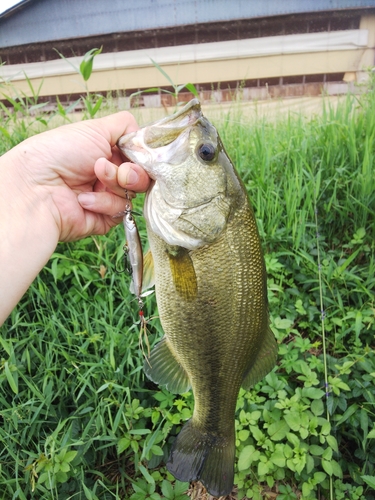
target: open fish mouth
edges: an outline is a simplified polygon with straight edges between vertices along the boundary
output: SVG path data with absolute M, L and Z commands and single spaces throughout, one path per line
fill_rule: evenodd
M 160 119 L 145 126 L 139 131 L 124 135 L 119 140 L 117 144 L 119 148 L 123 151 L 134 161 L 137 160 L 131 156 L 133 151 L 135 153 L 153 150 L 167 146 L 177 139 L 185 130 L 195 125 L 203 116 L 198 99 L 193 99 L 177 112 L 173 115 Z
M 152 148 L 156 148 L 167 145 L 174 141 L 179 135 L 189 127 L 193 126 L 203 115 L 201 110 L 199 101 L 197 99 L 193 99 L 177 112 L 174 115 L 166 117 L 145 127 L 144 140 L 145 145 Z

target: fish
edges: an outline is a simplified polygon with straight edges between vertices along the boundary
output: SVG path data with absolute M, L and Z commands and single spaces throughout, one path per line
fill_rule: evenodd
M 265 263 L 255 217 L 245 187 L 227 153 L 216 129 L 203 114 L 198 99 L 193 99 L 175 113 L 123 136 L 117 141 L 117 146 L 127 158 L 143 167 L 153 181 L 146 194 L 143 210 L 153 265 L 156 298 L 164 337 L 157 343 L 144 363 L 144 371 L 149 379 L 175 393 L 184 393 L 192 389 L 194 397 L 193 415 L 183 426 L 172 445 L 167 465 L 169 472 L 180 481 L 200 481 L 212 496 L 228 495 L 233 490 L 235 454 L 235 410 L 240 387 L 248 389 L 263 378 L 276 364 L 277 344 L 269 324 Z

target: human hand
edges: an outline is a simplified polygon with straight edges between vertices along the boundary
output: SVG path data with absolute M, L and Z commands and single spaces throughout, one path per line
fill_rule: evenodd
M 70 241 L 82 238 L 91 234 L 104 234 L 122 219 L 113 219 L 112 215 L 125 210 L 125 189 L 138 192 L 146 190 L 149 184 L 149 178 L 143 169 L 137 165 L 128 162 L 124 162 L 115 144 L 120 136 L 138 129 L 135 119 L 130 113 L 125 111 L 102 118 L 66 125 L 30 138 L 26 140 L 11 151 L 13 158 L 12 164 L 14 177 L 12 188 L 26 193 L 26 198 L 32 201 L 33 195 L 37 195 L 39 201 L 44 200 L 45 204 L 44 217 L 52 216 L 57 228 L 59 241 Z
M 121 222 L 121 218 L 113 220 L 112 215 L 125 210 L 125 188 L 132 191 L 145 191 L 150 183 L 145 171 L 137 165 L 123 161 L 115 145 L 119 137 L 138 128 L 133 116 L 127 112 L 121 112 L 107 117 L 68 125 L 31 137 L 18 145 L 0 158 L 0 258 L 3 268 L 0 286 L 0 326 L 12 310 L 50 257 L 59 241 L 72 241 L 93 234 L 104 234 L 114 225 Z

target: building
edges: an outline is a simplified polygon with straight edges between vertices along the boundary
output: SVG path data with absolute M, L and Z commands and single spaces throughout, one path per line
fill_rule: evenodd
M 95 58 L 93 73 L 86 85 L 91 92 L 111 92 L 119 96 L 128 96 L 136 90 L 170 85 L 161 72 L 151 63 L 153 59 L 166 71 L 175 84 L 194 83 L 201 91 L 218 100 L 230 98 L 237 87 L 241 87 L 244 98 L 259 99 L 269 96 L 316 95 L 324 91 L 332 93 L 346 92 L 349 82 L 361 82 L 366 76 L 366 70 L 375 65 L 375 0 L 262 0 L 139 0 L 135 2 L 116 0 L 106 3 L 101 0 L 26 0 L 0 15 L 0 55 L 3 65 L 0 69 L 0 77 L 27 95 L 31 93 L 28 80 L 45 98 L 58 95 L 62 99 L 69 100 L 86 91 L 85 84 L 74 68 L 78 67 L 83 55 L 94 47 L 103 47 L 102 53 Z M 156 91 L 156 96 L 145 96 L 144 103 L 160 104 L 161 98 Z

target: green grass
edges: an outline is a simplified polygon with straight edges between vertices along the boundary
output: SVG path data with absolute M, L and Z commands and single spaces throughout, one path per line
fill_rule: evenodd
M 277 500 L 331 498 L 374 500 L 370 481 L 374 479 L 375 373 L 374 335 L 375 331 L 375 183 L 374 164 L 375 142 L 375 90 L 371 85 L 368 93 L 360 97 L 350 96 L 335 109 L 325 102 L 323 114 L 309 119 L 302 116 L 284 116 L 274 121 L 244 119 L 239 104 L 217 122 L 221 137 L 244 181 L 256 212 L 266 256 L 272 327 L 280 344 L 278 367 L 250 392 L 240 394 L 236 424 L 238 459 L 235 472 L 240 498 L 260 499 L 269 491 L 277 492 Z M 163 466 L 163 458 L 183 422 L 192 414 L 192 395 L 174 396 L 147 381 L 142 372 L 143 359 L 139 343 L 138 304 L 128 292 L 129 276 L 114 270 L 121 265 L 123 232 L 120 226 L 105 237 L 88 238 L 80 242 L 59 245 L 54 255 L 0 331 L 0 499 L 43 499 L 184 498 L 187 486 L 174 481 Z M 49 122 L 43 114 L 33 119 L 21 100 L 18 119 L 5 113 L 3 151 Z M 162 335 L 154 297 L 149 296 L 145 308 L 151 345 Z M 329 388 L 325 388 L 320 296 L 322 291 L 326 334 Z M 144 244 L 146 240 L 142 217 L 138 217 Z M 319 269 L 317 255 L 319 246 L 321 264 Z

